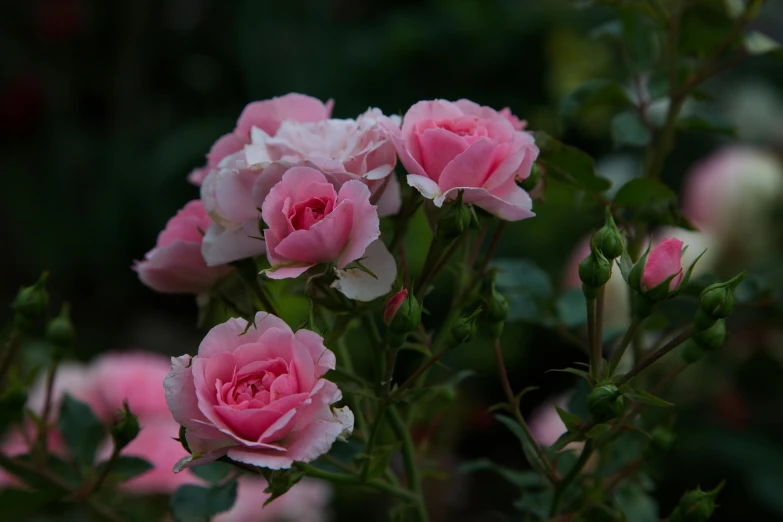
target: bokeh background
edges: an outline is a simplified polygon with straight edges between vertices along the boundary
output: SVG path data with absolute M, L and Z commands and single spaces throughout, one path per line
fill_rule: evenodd
M 51 270 L 50 287 L 55 300 L 70 300 L 79 334 L 77 357 L 85 361 L 104 351 L 137 348 L 171 355 L 195 351 L 202 333 L 196 327 L 197 306 L 191 296 L 161 296 L 140 284 L 130 265 L 144 256 L 169 217 L 199 191 L 184 180 L 216 138 L 229 130 L 245 103 L 295 91 L 335 101 L 335 117 L 353 117 L 372 105 L 399 114 L 421 98 L 469 99 L 498 108 L 508 106 L 534 130 L 543 130 L 595 156 L 600 173 L 619 184 L 638 173 L 639 150 L 614 147 L 610 134 L 611 112 L 596 110 L 574 122 L 562 122 L 558 108 L 567 94 L 591 77 L 626 79 L 615 48 L 589 34 L 609 16 L 602 8 L 576 9 L 570 2 L 521 0 L 449 0 L 368 2 L 363 0 L 267 1 L 149 0 L 110 2 L 94 0 L 9 0 L 0 9 L 0 302 L 10 303 L 20 284 L 33 282 L 43 269 Z M 666 397 L 680 404 L 676 429 L 682 434 L 670 451 L 653 462 L 662 518 L 671 510 L 684 490 L 699 484 L 706 488 L 728 479 L 714 521 L 783 521 L 783 339 L 774 294 L 762 312 L 767 324 L 739 330 L 724 354 L 705 362 Z M 453 478 L 431 477 L 429 489 L 434 520 L 518 520 L 511 506 L 519 492 L 491 473 L 460 474 L 457 463 L 484 456 L 508 466 L 525 466 L 517 441 L 485 411 L 501 398 L 490 351 L 478 345 L 459 348 L 446 364 L 476 370 L 438 424 L 428 457 L 446 467 Z M 729 142 L 740 141 L 779 155 L 783 145 L 783 69 L 777 61 L 757 58 L 707 85 L 706 109 L 737 127 L 736 136 L 683 132 L 664 170 L 663 181 L 679 192 L 692 166 Z M 584 235 L 601 223 L 601 215 L 578 194 L 553 182 L 548 186 L 536 218 L 511 226 L 498 254 L 528 260 L 548 277 L 554 294 L 559 290 L 570 254 Z M 543 326 L 520 320 L 507 328 L 504 344 L 516 390 L 533 384 L 542 388 L 524 399 L 526 413 L 575 384 L 570 375 L 546 373 L 584 358 L 578 350 Z M 771 226 L 771 237 L 761 238 L 764 256 L 730 258 L 716 265 L 715 272 L 757 267 L 756 285 L 774 284 L 773 260 L 781 253 L 779 226 Z M 376 497 L 338 490 L 333 507 L 334 520 L 359 520 L 378 512 Z M 755 25 L 773 39 L 783 39 L 783 8 L 770 1 Z M 761 213 L 766 225 L 778 223 L 781 214 Z M 432 309 L 447 295 L 434 295 Z

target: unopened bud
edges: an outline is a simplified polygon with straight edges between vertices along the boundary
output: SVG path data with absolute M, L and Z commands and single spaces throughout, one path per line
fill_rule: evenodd
M 475 336 L 476 330 L 476 321 L 481 311 L 481 307 L 469 316 L 463 316 L 459 318 L 452 323 L 450 331 L 453 339 L 457 344 L 467 343 Z
M 597 422 L 604 422 L 613 419 L 620 415 L 624 409 L 624 399 L 622 393 L 616 385 L 607 383 L 595 387 L 588 395 L 587 400 L 588 410 Z
M 70 319 L 70 309 L 68 303 L 63 303 L 60 314 L 47 324 L 45 335 L 47 340 L 58 347 L 66 348 L 73 344 L 76 335 L 74 327 Z
M 592 289 L 596 289 L 601 287 L 608 282 L 611 276 L 611 264 L 604 255 L 599 252 L 591 252 L 579 265 L 578 271 L 580 279 L 585 287 Z
M 115 422 L 110 429 L 110 433 L 116 450 L 118 451 L 125 447 L 136 438 L 140 430 L 138 419 L 129 409 L 127 401 L 123 403 L 123 408 L 118 413 L 116 417 Z
M 700 309 L 704 311 L 707 315 L 715 319 L 727 318 L 733 311 L 735 303 L 735 297 L 734 290 L 745 277 L 748 272 L 743 272 L 729 281 L 725 282 L 712 284 L 703 290 L 700 296 Z
M 48 277 L 48 272 L 44 272 L 34 285 L 20 289 L 14 302 L 13 307 L 16 314 L 27 320 L 33 320 L 45 314 L 49 299 L 45 284 Z
M 438 217 L 436 234 L 439 241 L 447 242 L 455 239 L 469 228 L 472 220 L 472 215 L 469 208 L 462 203 L 463 192 L 459 191 L 457 198 L 444 204 Z
M 509 308 L 507 299 L 499 292 L 495 289 L 493 284 L 489 294 L 485 300 L 486 307 L 485 314 L 486 319 L 490 322 L 504 322 L 508 316 Z
M 609 208 L 607 206 L 606 213 L 606 218 L 604 226 L 593 235 L 591 242 L 591 250 L 600 252 L 609 260 L 613 259 L 622 255 L 625 249 L 624 240 L 614 221 L 613 217 Z
M 718 349 L 723 346 L 726 335 L 726 330 L 725 319 L 719 319 L 715 324 L 706 330 L 698 331 L 693 335 L 693 339 L 702 349 L 709 351 L 713 351 Z
M 702 491 L 698 486 L 696 490 L 686 492 L 682 497 L 678 505 L 671 514 L 669 518 L 669 522 L 706 522 L 712 515 L 716 507 L 715 500 L 723 486 L 722 482 L 718 487 L 711 491 L 706 492 Z
M 706 355 L 707 351 L 700 346 L 697 342 L 690 338 L 684 345 L 684 347 L 681 353 L 681 356 L 684 362 L 691 364 L 699 361 Z
M 418 326 L 421 320 L 421 306 L 416 298 L 405 289 L 402 289 L 391 297 L 389 299 L 384 310 L 384 321 L 389 327 L 389 329 L 402 334 L 415 330 Z
M 699 331 L 708 329 L 714 325 L 717 319 L 712 317 L 711 315 L 705 312 L 703 308 L 699 307 L 696 312 L 694 319 L 694 328 Z

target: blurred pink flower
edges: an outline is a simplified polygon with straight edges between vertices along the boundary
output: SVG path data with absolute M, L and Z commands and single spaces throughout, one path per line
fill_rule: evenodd
M 530 417 L 529 424 L 531 433 L 537 442 L 543 446 L 550 446 L 554 444 L 560 436 L 564 434 L 567 430 L 565 425 L 560 418 L 554 406 L 566 409 L 569 398 L 567 395 L 561 395 L 546 401 L 533 411 Z
M 659 285 L 663 284 L 670 277 L 674 276 L 669 285 L 669 291 L 674 291 L 679 285 L 683 277 L 682 266 L 682 256 L 683 242 L 675 238 L 667 238 L 650 250 L 643 272 L 641 282 L 642 290 L 647 291 L 654 288 Z

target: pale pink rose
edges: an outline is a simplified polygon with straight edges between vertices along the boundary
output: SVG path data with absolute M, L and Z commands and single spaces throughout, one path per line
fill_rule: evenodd
M 255 127 L 272 136 L 277 132 L 282 122 L 286 120 L 305 122 L 315 122 L 330 118 L 333 102 L 331 99 L 325 104 L 312 97 L 296 93 L 292 93 L 284 96 L 250 103 L 243 110 L 238 120 L 234 131 L 219 138 L 212 147 L 207 155 L 207 163 L 204 167 L 195 169 L 188 175 L 188 180 L 195 185 L 200 186 L 210 171 L 216 169 L 222 160 L 228 156 L 240 151 L 250 142 L 250 131 Z
M 775 243 L 768 239 L 777 233 L 778 223 L 773 218 L 775 209 L 783 196 L 783 164 L 772 154 L 764 150 L 747 146 L 732 145 L 719 150 L 698 163 L 693 167 L 684 184 L 682 201 L 684 215 L 703 232 L 714 237 L 716 249 L 724 259 L 733 259 L 737 265 L 745 265 L 748 261 L 771 254 Z
M 512 113 L 509 107 L 504 107 L 499 113 L 511 123 L 515 130 L 520 131 L 524 130 L 527 125 L 527 121 L 519 119 L 517 116 Z
M 226 266 L 207 266 L 202 254 L 202 233 L 209 228 L 211 221 L 201 201 L 196 200 L 190 202 L 172 218 L 168 222 L 164 230 L 159 234 L 155 248 L 147 253 L 144 260 L 135 263 L 134 268 L 142 282 L 156 291 L 166 293 L 199 293 L 206 292 L 220 279 L 224 277 L 230 272 L 231 268 Z
M 531 197 L 515 183 L 528 177 L 539 152 L 531 135 L 516 128 L 505 115 L 467 100 L 454 102 L 436 100 L 419 102 L 410 108 L 404 117 L 401 132 L 391 127 L 388 132 L 408 173 L 408 183 L 419 191 L 425 198 L 432 199 L 436 206 L 441 206 L 445 200 L 456 198 L 460 190 L 464 191 L 463 201 L 476 205 L 503 219 L 513 221 L 533 217 Z
M 384 309 L 383 316 L 384 323 L 388 325 L 391 323 L 400 307 L 408 295 L 408 289 L 402 289 L 393 295 L 388 299 Z
M 397 159 L 395 147 L 388 139 L 385 128 L 399 128 L 399 117 L 385 117 L 379 109 L 370 109 L 355 119 L 327 119 L 313 123 L 291 120 L 284 121 L 273 135 L 255 127 L 251 133 L 252 143 L 246 149 L 246 159 L 249 164 L 265 164 L 272 161 L 282 160 L 294 163 L 305 161 L 311 162 L 335 181 L 338 187 L 347 181 L 354 179 L 363 181 L 371 191 L 371 201 L 378 206 L 378 212 L 381 217 L 396 214 L 401 204 L 398 180 L 393 174 Z
M 543 446 L 551 446 L 568 430 L 558 414 L 555 406 L 559 407 L 566 410 L 569 396 L 561 396 L 546 401 L 536 408 L 531 414 L 529 422 L 530 431 L 536 441 Z
M 364 184 L 355 180 L 347 181 L 337 191 L 321 171 L 309 167 L 297 166 L 286 171 L 279 182 L 271 189 L 261 205 L 263 220 L 269 228 L 264 230 L 267 256 L 272 267 L 266 274 L 275 279 L 297 277 L 316 264 L 333 262 L 339 270 L 363 256 L 368 246 L 380 237 L 379 220 L 375 207 L 370 202 L 370 192 Z
M 658 245 L 650 251 L 643 272 L 641 282 L 642 289 L 645 291 L 649 290 L 663 283 L 672 276 L 676 276 L 671 281 L 669 285 L 669 290 L 674 291 L 679 285 L 683 277 L 682 268 L 682 252 L 683 242 L 675 238 L 666 238 Z
M 331 496 L 331 488 L 329 484 L 322 481 L 305 478 L 294 486 L 282 496 L 276 499 L 266 506 L 262 506 L 269 495 L 263 492 L 268 485 L 263 478 L 250 475 L 244 475 L 239 478 L 236 501 L 230 510 L 216 515 L 213 522 L 325 522 L 329 520 L 328 507 Z
M 160 384 L 169 372 L 170 366 L 169 358 L 160 354 L 138 351 L 116 352 L 104 354 L 95 359 L 91 365 L 91 377 L 94 387 L 99 390 L 97 414 L 104 418 L 111 418 L 115 412 L 123 407 L 123 401 L 127 399 L 130 410 L 139 417 L 154 416 L 168 413 L 167 401 Z
M 343 398 L 336 384 L 322 378 L 327 371 L 335 368 L 335 355 L 323 345 L 323 338 L 314 332 L 302 329 L 295 333 L 280 319 L 264 312 L 258 312 L 250 329 L 245 319 L 232 319 L 213 328 L 203 340 L 195 357 L 187 355 L 172 359 L 171 371 L 164 381 L 167 402 L 175 420 L 186 428 L 187 442 L 193 454 L 179 462 L 176 469 L 208 462 L 225 455 L 232 460 L 270 469 L 290 468 L 295 461 L 308 462 L 327 452 L 335 441 L 350 434 L 353 428 L 353 413 L 346 407 L 339 409 L 330 406 Z

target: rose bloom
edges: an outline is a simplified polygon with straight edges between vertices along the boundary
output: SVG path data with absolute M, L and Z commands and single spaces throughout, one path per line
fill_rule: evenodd
M 280 319 L 264 312 L 258 312 L 250 329 L 245 319 L 232 319 L 213 328 L 203 340 L 195 357 L 187 355 L 172 359 L 171 369 L 164 382 L 167 402 L 175 420 L 186 428 L 186 438 L 193 455 L 182 460 L 175 469 L 212 461 L 224 455 L 233 460 L 256 466 L 277 469 L 290 468 L 295 461 L 308 462 L 327 452 L 338 437 L 345 438 L 353 430 L 353 413 L 347 408 L 331 408 L 332 404 L 342 399 L 342 394 L 335 384 L 321 377 L 328 371 L 335 368 L 335 355 L 323 345 L 323 338 L 310 330 L 300 330 L 295 333 Z
M 776 236 L 778 229 L 776 221 L 772 218 L 783 193 L 783 166 L 775 156 L 763 150 L 744 146 L 732 145 L 716 152 L 694 166 L 686 179 L 683 190 L 683 212 L 689 220 L 701 230 L 713 237 L 722 258 L 728 258 L 744 268 L 748 261 L 772 254 L 772 248 L 775 243 L 769 239 Z
M 521 130 L 523 124 L 509 114 L 502 114 L 488 107 L 482 107 L 466 99 L 455 102 L 437 100 L 418 102 L 404 115 L 402 129 L 389 128 L 389 134 L 408 173 L 408 183 L 440 207 L 445 200 L 456 198 L 459 191 L 464 191 L 463 201 L 476 205 L 504 220 L 516 221 L 533 216 L 531 197 L 515 183 L 528 177 L 539 152 L 531 135 Z
M 276 499 L 266 506 L 262 507 L 268 495 L 263 492 L 267 485 L 266 481 L 260 477 L 249 475 L 242 475 L 238 480 L 238 485 L 236 501 L 230 510 L 219 514 L 214 517 L 214 522 L 326 522 L 329 518 L 327 509 L 331 496 L 331 488 L 329 484 L 323 481 L 305 478 L 294 486 L 282 496 Z
M 677 289 L 683 277 L 682 264 L 682 254 L 683 242 L 675 238 L 666 238 L 659 244 L 650 251 L 645 264 L 641 280 L 641 286 L 643 291 L 648 291 L 662 284 L 668 279 L 673 276 L 669 284 L 669 291 L 673 291 Z
M 229 266 L 221 265 L 208 267 L 202 255 L 202 232 L 209 229 L 211 221 L 201 201 L 196 200 L 190 202 L 172 218 L 168 222 L 165 228 L 158 236 L 156 246 L 145 255 L 145 259 L 134 264 L 134 269 L 143 283 L 156 291 L 166 293 L 192 293 L 197 294 L 206 292 L 220 279 L 224 277 L 232 270 Z
M 379 109 L 370 109 L 355 119 L 327 119 L 313 123 L 291 120 L 284 121 L 273 136 L 259 128 L 254 128 L 251 134 L 252 144 L 246 148 L 246 159 L 249 164 L 266 164 L 272 161 L 282 160 L 294 163 L 305 161 L 311 162 L 330 177 L 339 186 L 349 180 L 362 180 L 370 190 L 372 203 L 378 206 L 378 213 L 382 217 L 398 213 L 401 204 L 398 180 L 393 173 L 397 158 L 394 146 L 389 140 L 385 128 L 399 128 L 399 117 L 385 117 Z
M 240 151 L 251 142 L 250 137 L 251 131 L 254 127 L 271 136 L 275 135 L 283 121 L 288 120 L 303 122 L 316 122 L 330 117 L 334 101 L 329 101 L 325 104 L 318 100 L 309 96 L 295 93 L 291 93 L 284 96 L 250 103 L 243 110 L 238 120 L 234 131 L 219 138 L 212 147 L 206 157 L 208 161 L 204 167 L 193 170 L 189 175 L 188 180 L 199 187 L 210 171 L 216 169 L 224 158 L 232 154 Z

